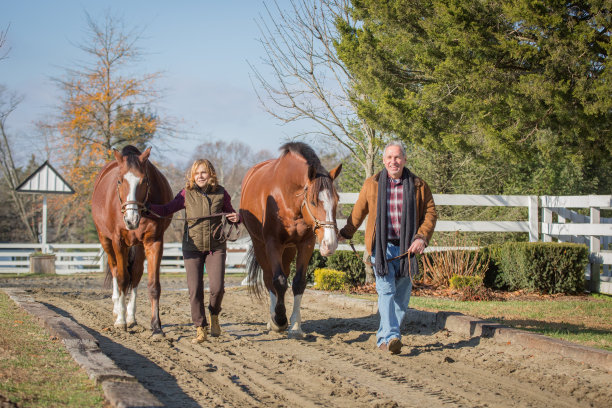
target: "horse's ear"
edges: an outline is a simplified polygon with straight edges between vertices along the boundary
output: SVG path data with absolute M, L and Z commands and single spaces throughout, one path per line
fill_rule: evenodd
M 148 147 L 139 157 L 139 161 L 143 163 L 149 158 L 151 150 L 151 147 Z
M 115 148 L 113 148 L 113 152 L 116 160 L 119 162 L 121 162 L 123 158 L 123 157 L 120 152 L 120 151 Z
M 316 169 L 312 166 L 309 166 L 308 169 L 308 176 L 309 180 L 314 180 L 314 177 L 315 179 L 317 173 Z
M 338 166 L 333 169 L 329 172 L 331 179 L 334 180 L 337 178 L 340 173 L 342 169 L 342 164 L 339 164 Z

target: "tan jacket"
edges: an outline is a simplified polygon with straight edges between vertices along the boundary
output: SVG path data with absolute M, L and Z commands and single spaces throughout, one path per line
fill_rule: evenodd
M 374 242 L 376 212 L 378 188 L 378 181 L 380 174 L 379 173 L 367 179 L 366 179 L 351 213 L 347 219 L 347 223 L 340 231 L 340 235 L 347 239 L 353 238 L 352 237 L 368 214 L 373 214 L 367 219 L 365 234 L 365 248 L 369 255 L 371 255 Z M 428 245 L 435 228 L 437 217 L 434 200 L 431 192 L 427 184 L 421 179 L 415 176 L 415 198 L 418 227 L 414 239 L 420 238 L 424 239 L 426 245 Z

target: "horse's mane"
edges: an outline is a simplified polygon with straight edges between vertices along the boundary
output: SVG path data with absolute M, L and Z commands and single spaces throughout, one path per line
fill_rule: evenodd
M 126 158 L 127 167 L 131 168 L 135 168 L 139 167 L 139 163 L 138 158 L 141 154 L 139 149 L 132 145 L 126 145 L 121 151 L 121 155 Z
M 333 181 L 329 175 L 328 171 L 323 167 L 317 155 L 310 146 L 302 142 L 291 142 L 280 146 L 281 158 L 291 152 L 301 156 L 305 159 L 309 167 L 315 168 L 316 173 L 315 180 L 314 178 L 311 192 L 313 201 L 318 204 L 318 195 L 320 191 L 329 190 L 333 194 L 335 191 L 333 187 Z
M 315 168 L 318 172 L 322 167 L 320 160 L 312 148 L 308 145 L 302 142 L 291 142 L 285 144 L 280 147 L 281 157 L 291 152 L 292 152 L 301 156 L 304 158 L 309 166 Z

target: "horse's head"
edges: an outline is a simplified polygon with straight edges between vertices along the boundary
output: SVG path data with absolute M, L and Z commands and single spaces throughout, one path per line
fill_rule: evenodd
M 305 191 L 304 200 L 302 204 L 302 213 L 306 221 L 312 225 L 318 241 L 320 252 L 322 256 L 328 256 L 334 253 L 338 246 L 337 235 L 336 212 L 339 197 L 334 186 L 333 182 L 341 172 L 342 166 L 341 164 L 330 171 L 329 174 L 318 171 L 311 166 L 308 172 L 308 181 L 305 187 Z
M 138 228 L 141 217 L 141 213 L 148 198 L 150 187 L 150 183 L 147 172 L 147 162 L 150 154 L 151 148 L 149 147 L 142 153 L 133 146 L 127 146 L 120 152 L 116 150 L 114 152 L 119 171 L 119 176 L 117 182 L 117 191 L 125 225 L 128 230 L 134 230 Z

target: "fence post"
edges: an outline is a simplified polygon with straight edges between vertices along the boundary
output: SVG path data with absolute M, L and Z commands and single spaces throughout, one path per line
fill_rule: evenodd
M 542 223 L 545 224 L 551 224 L 552 222 L 552 210 L 545 206 L 549 204 L 544 203 L 547 201 L 547 197 L 543 195 L 542 200 Z M 552 242 L 552 238 L 550 235 L 543 233 L 542 237 L 542 241 L 545 242 Z M 548 231 L 548 228 L 542 229 Z
M 539 231 L 538 208 L 538 196 L 529 196 L 528 199 L 529 200 L 528 205 L 529 229 L 529 238 L 530 242 L 537 242 L 539 238 Z
M 596 262 L 590 262 L 590 288 L 591 292 L 599 292 L 600 288 L 600 264 Z M 590 254 L 599 253 L 601 250 L 601 242 L 599 236 L 590 236 Z M 600 208 L 590 207 L 590 224 L 600 224 Z

